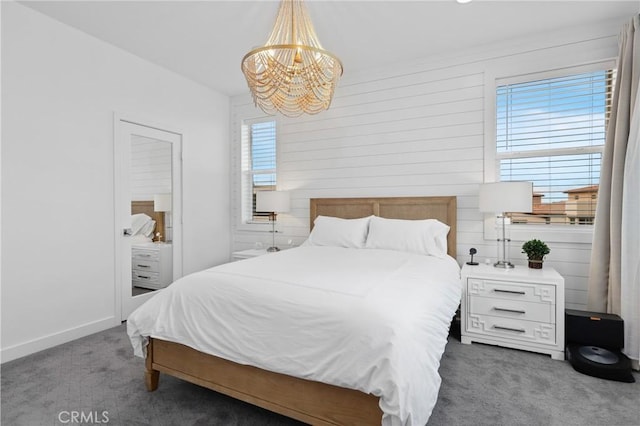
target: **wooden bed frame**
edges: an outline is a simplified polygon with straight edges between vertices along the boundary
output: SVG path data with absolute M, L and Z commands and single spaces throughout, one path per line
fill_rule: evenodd
M 245 365 L 241 365 L 221 358 L 203 353 L 181 344 L 150 338 L 145 365 L 145 384 L 149 391 L 157 390 L 160 372 L 165 373 L 283 415 L 314 425 L 381 425 L 382 415 L 378 397 L 358 391 L 276 373 Z M 456 258 L 456 197 L 389 197 L 385 198 L 352 198 L 310 199 L 311 228 L 315 218 L 320 215 L 348 218 L 355 218 L 376 215 L 387 218 L 410 219 L 436 218 L 451 227 L 448 237 L 448 254 Z

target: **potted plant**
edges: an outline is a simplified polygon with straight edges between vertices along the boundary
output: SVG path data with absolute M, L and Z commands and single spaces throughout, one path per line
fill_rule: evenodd
M 533 239 L 524 243 L 522 247 L 522 252 L 527 254 L 529 263 L 528 262 L 529 268 L 537 269 L 541 269 L 543 264 L 544 256 L 550 253 L 550 248 L 542 241 L 537 239 Z

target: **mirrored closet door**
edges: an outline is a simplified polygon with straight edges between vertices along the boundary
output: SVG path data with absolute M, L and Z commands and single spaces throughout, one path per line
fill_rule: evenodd
M 132 311 L 153 296 L 156 291 L 165 288 L 182 275 L 181 255 L 180 186 L 181 164 L 180 159 L 181 135 L 117 118 L 116 123 L 116 178 L 117 220 L 116 231 L 119 235 L 116 252 L 117 274 L 121 305 L 120 320 L 124 320 Z

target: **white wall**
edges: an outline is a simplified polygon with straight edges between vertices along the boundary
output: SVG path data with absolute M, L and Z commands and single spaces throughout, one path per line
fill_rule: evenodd
M 2 328 L 2 357 L 4 361 L 118 324 L 115 314 L 114 235 L 114 165 L 113 112 L 147 118 L 183 131 L 183 198 L 184 272 L 189 273 L 227 260 L 229 255 L 229 99 L 224 96 L 13 2 L 2 2 Z
M 391 68 L 357 75 L 349 73 L 348 58 L 345 58 L 345 77 L 339 85 L 332 107 L 326 112 L 293 120 L 278 118 L 278 189 L 292 190 L 292 211 L 288 214 L 279 214 L 278 219 L 282 233 L 279 238 L 281 245 L 292 237 L 299 244 L 309 233 L 309 198 L 320 197 L 457 195 L 458 205 L 458 259 L 460 263 L 468 259 L 469 248 L 476 247 L 482 260 L 486 257 L 496 258 L 496 242 L 485 240 L 482 215 L 478 211 L 478 186 L 485 178 L 485 142 L 487 130 L 486 116 L 494 104 L 487 100 L 487 83 L 494 78 L 580 64 L 616 56 L 619 22 L 604 22 L 599 26 L 566 30 L 560 34 L 548 34 L 536 39 L 512 41 L 480 50 L 455 52 L 447 57 L 431 58 L 412 64 L 396 64 Z M 548 264 L 557 268 L 565 277 L 567 307 L 585 309 L 590 244 L 552 243 Z M 269 233 L 247 231 L 235 221 L 238 216 L 240 125 L 243 119 L 261 116 L 248 97 L 232 98 L 232 156 L 233 178 L 232 203 L 234 222 L 233 246 L 236 250 L 252 247 L 255 241 L 268 241 Z M 522 264 L 525 260 L 519 242 L 512 245 L 512 259 Z

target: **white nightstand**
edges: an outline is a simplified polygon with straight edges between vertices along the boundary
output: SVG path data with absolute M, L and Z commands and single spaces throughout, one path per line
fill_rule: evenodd
M 131 249 L 132 255 L 132 286 L 139 287 L 150 289 L 162 289 L 169 285 L 173 280 L 172 244 L 166 243 L 148 243 L 132 245 Z
M 265 249 L 250 249 L 246 250 L 236 251 L 232 253 L 232 260 L 234 261 L 251 258 L 267 254 L 267 250 Z
M 462 271 L 463 290 L 461 308 L 461 341 L 465 344 L 478 342 L 548 354 L 554 359 L 564 360 L 564 278 L 551 267 L 546 266 L 542 269 L 531 269 L 526 266 L 519 266 L 506 270 L 483 264 L 474 266 L 464 264 Z

